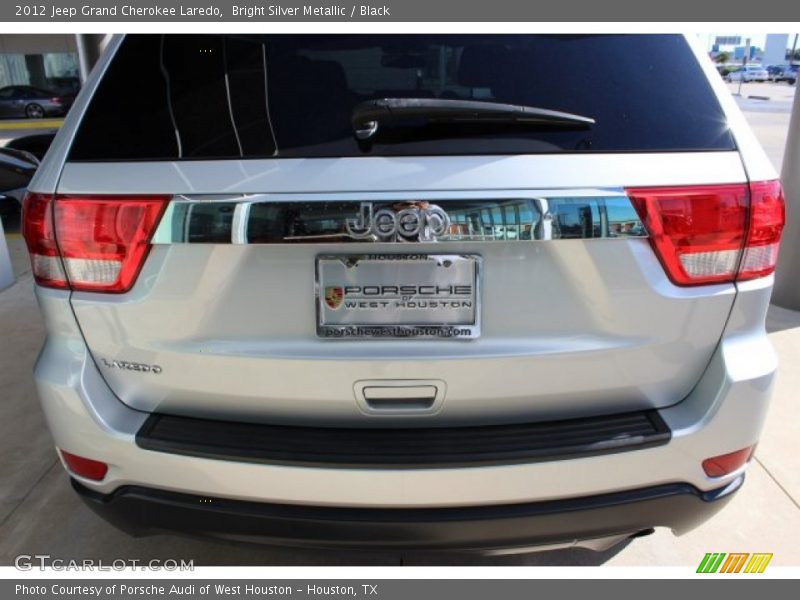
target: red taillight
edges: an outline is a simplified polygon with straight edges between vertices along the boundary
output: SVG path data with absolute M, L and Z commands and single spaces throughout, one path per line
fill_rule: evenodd
M 54 198 L 30 193 L 25 201 L 25 236 L 31 256 L 34 274 L 38 283 L 51 287 L 69 287 L 75 290 L 124 293 L 134 284 L 150 247 L 150 240 L 168 200 L 166 196 L 131 197 L 126 196 L 90 197 L 58 196 Z
M 68 469 L 75 474 L 88 479 L 99 481 L 104 478 L 108 470 L 108 465 L 102 462 L 69 453 L 63 450 L 59 450 Z
M 651 245 L 672 281 L 682 286 L 730 282 L 739 279 L 748 279 L 767 275 L 774 271 L 781 231 L 784 223 L 783 198 L 778 181 L 747 184 L 627 189 L 627 193 L 649 233 Z
M 23 233 L 31 259 L 33 274 L 37 283 L 46 287 L 67 288 L 68 284 L 66 279 L 56 243 L 52 211 L 53 207 L 52 196 L 29 193 L 25 198 L 23 208 Z
M 785 206 L 780 181 L 756 182 L 750 185 L 750 212 L 748 236 L 739 273 L 739 279 L 751 279 L 764 276 L 773 272 L 777 263 L 779 244 L 783 227 L 785 223 Z
M 702 462 L 702 467 L 707 476 L 712 477 L 720 477 L 736 471 L 748 462 L 752 457 L 755 451 L 756 446 L 754 445 L 749 447 L 730 453 L 709 458 Z
M 57 104 L 61 104 L 63 103 L 63 99 L 60 97 L 59 97 L 55 96 L 57 97 L 53 97 L 49 100 L 53 103 Z

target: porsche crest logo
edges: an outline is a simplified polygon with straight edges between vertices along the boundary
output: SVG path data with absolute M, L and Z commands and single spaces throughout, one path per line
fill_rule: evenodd
M 344 291 L 342 287 L 326 287 L 324 299 L 328 307 L 332 309 L 336 309 L 340 307 L 342 303 L 344 296 Z

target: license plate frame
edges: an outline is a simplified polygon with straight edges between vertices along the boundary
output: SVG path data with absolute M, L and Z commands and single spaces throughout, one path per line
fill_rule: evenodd
M 421 340 L 473 340 L 480 337 L 482 259 L 476 254 L 390 254 L 322 254 L 315 257 L 315 279 L 316 333 L 319 338 L 339 340 L 398 339 Z M 403 294 L 413 290 L 418 293 Z

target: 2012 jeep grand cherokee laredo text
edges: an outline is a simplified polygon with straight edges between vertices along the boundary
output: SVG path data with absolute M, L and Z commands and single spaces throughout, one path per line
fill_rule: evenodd
M 32 184 L 25 205 L 24 230 L 48 335 L 34 372 L 47 421 L 75 489 L 96 512 L 133 534 L 174 529 L 288 545 L 499 550 L 576 545 L 598 549 L 659 525 L 682 534 L 717 512 L 741 485 L 763 423 L 777 360 L 763 330 L 785 211 L 777 177 L 709 60 L 681 35 L 136 35 L 114 39 L 75 104 Z

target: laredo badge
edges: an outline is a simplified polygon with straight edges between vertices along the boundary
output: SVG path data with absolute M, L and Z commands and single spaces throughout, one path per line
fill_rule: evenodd
M 325 301 L 328 307 L 335 310 L 341 306 L 344 296 L 344 291 L 342 287 L 326 287 L 325 292 Z

